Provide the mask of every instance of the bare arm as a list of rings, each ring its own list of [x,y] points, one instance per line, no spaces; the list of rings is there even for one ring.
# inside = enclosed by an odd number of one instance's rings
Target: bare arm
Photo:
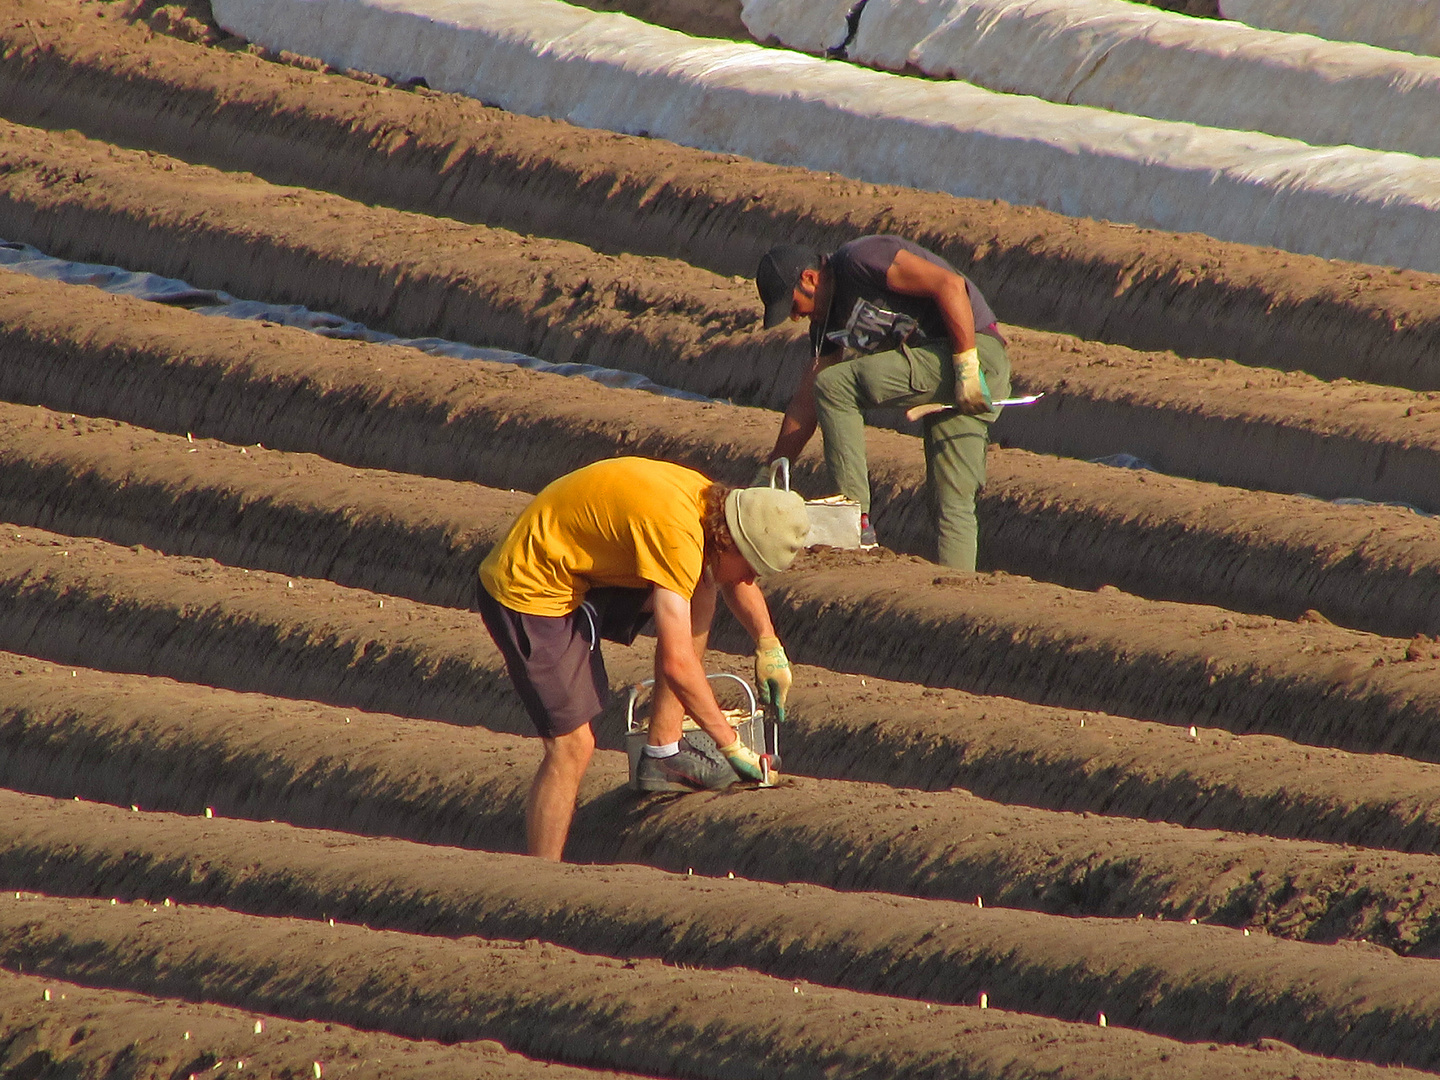
[[[976,347],[976,330],[973,311],[964,278],[913,253],[902,249],[898,251],[886,275],[886,284],[898,293],[931,299],[939,310],[953,344],[953,352],[957,355]]]
[[[974,315],[964,277],[901,248],[897,253],[886,275],[887,284],[897,292],[932,300],[940,312],[952,342],[952,359],[955,375],[954,403],[961,413],[972,415],[988,412],[992,407],[978,355]],[[906,411],[907,419],[916,420],[948,408],[945,404],[935,402],[916,406]]]
[[[767,463],[785,457],[795,461],[817,429],[817,415],[814,394],[814,382],[819,362],[812,362],[802,373],[801,378],[787,406],[775,444],[767,459]]]
[[[656,719],[664,712],[668,721],[670,709],[662,707],[661,698],[672,695],[686,713],[723,746],[732,741],[733,734],[711,689],[700,656],[708,630],[708,618],[702,633],[689,600],[675,592],[656,586],[653,591],[653,611],[656,629],[655,675],[657,687]],[[708,598],[709,612],[713,614],[714,590],[711,585]],[[679,737],[679,715],[674,719],[675,737]],[[697,599],[702,607],[706,602],[697,589]]]
[[[758,585],[751,581],[723,587],[722,592],[727,606],[753,640],[757,642],[763,637],[774,637],[775,633],[764,596]]]

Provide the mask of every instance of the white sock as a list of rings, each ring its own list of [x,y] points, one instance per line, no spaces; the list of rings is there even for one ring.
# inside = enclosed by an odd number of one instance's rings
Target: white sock
[[[666,758],[679,754],[679,740],[671,743],[658,745],[646,744],[642,751],[645,756],[655,758]]]

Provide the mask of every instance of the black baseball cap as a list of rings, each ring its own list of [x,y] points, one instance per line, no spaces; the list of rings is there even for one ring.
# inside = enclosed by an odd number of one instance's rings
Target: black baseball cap
[[[793,292],[804,270],[818,267],[820,262],[818,253],[811,249],[796,245],[782,244],[773,247],[762,256],[756,271],[756,281],[764,309],[763,328],[768,329],[781,324],[789,317],[793,302]]]

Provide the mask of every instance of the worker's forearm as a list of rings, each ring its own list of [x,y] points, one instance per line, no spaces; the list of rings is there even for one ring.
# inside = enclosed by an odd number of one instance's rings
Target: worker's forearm
[[[798,418],[787,412],[783,420],[773,449],[767,458],[767,462],[772,462],[782,457],[789,458],[792,462],[797,459],[812,436],[817,426],[814,418]]]
[[[733,615],[754,641],[758,641],[763,637],[774,637],[775,633],[763,593],[753,581],[726,587],[723,592],[726,603]]]
[[[691,633],[696,657],[702,661],[708,646],[708,637],[713,621],[718,590],[713,579],[713,572],[707,568],[693,595],[691,602]]]
[[[937,298],[937,303],[953,347],[954,354],[958,355],[976,347],[976,331],[973,312],[963,280],[955,278],[941,297]]]
[[[692,599],[657,585],[652,592],[656,631],[655,674],[656,686],[650,732],[652,742],[665,743],[680,738],[682,715],[688,713],[720,745],[726,745],[732,740],[731,731],[709,685],[699,653],[703,647],[696,619],[698,605],[707,627],[714,605],[716,588],[712,581],[702,581]]]
[[[958,357],[970,350],[977,348],[976,335],[972,327],[967,333],[958,328],[952,327],[949,332],[952,343],[952,356]]]
[[[796,460],[816,430],[817,424],[817,412],[814,394],[814,380],[819,370],[840,358],[840,353],[831,353],[817,359],[803,371],[785,411],[775,445],[767,460],[772,462],[781,457]]]
[[[657,683],[663,682],[683,707],[684,712],[697,721],[704,730],[713,737],[727,735],[730,730],[705,674],[704,668],[689,642],[685,640],[680,648],[668,649],[662,644],[657,647],[655,669]],[[730,742],[727,736],[721,744]]]

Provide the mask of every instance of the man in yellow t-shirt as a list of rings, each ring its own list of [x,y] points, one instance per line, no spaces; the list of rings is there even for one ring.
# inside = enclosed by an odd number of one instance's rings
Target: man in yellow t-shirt
[[[769,488],[729,489],[684,466],[641,458],[618,458],[595,463],[557,479],[536,496],[480,567],[477,607],[506,661],[508,673],[545,744],[545,756],[530,789],[525,811],[529,853],[557,861],[562,855],[579,788],[595,746],[591,723],[609,700],[609,684],[599,646],[601,637],[628,645],[651,616],[656,624],[655,683],[649,737],[636,777],[643,790],[723,788],[742,776],[759,779],[759,760],[735,736],[709,687],[702,661],[718,593],[756,643],[756,678],[763,697],[782,707],[790,682],[789,664],[754,578],[786,569],[804,544],[809,519],[799,495]],[[726,766],[690,746],[681,735],[681,723],[687,713],[712,737],[730,765]]]

